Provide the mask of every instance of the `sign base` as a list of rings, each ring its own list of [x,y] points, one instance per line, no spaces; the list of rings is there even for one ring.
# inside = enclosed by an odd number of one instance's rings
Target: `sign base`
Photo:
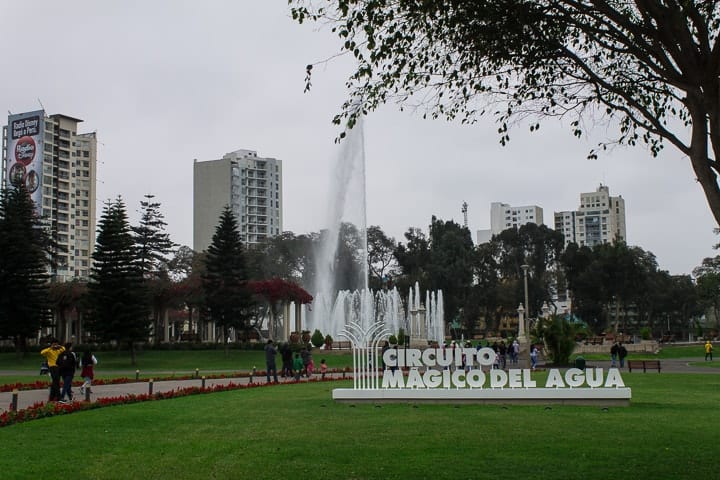
[[[353,403],[363,402],[368,403],[431,403],[454,404],[460,403],[469,404],[513,404],[536,405],[558,404],[567,405],[630,406],[631,389],[626,387],[618,388],[583,388],[490,388],[474,389],[438,388],[416,389],[395,388],[389,389],[333,389],[333,399],[338,402]]]

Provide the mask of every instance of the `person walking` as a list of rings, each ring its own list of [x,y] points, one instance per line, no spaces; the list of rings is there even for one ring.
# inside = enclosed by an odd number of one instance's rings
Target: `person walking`
[[[309,377],[308,372],[308,366],[310,363],[311,359],[311,355],[310,353],[309,348],[306,344],[301,351],[300,354],[303,364],[303,369],[305,374]]]
[[[517,365],[518,363],[520,347],[519,343],[517,339],[515,339],[512,344],[510,348],[511,354],[512,364]]]
[[[628,352],[627,350],[622,343],[618,343],[618,356],[620,365],[620,369],[624,367],[625,357],[627,356]]]
[[[277,351],[271,339],[270,338],[267,342],[265,349],[266,371],[267,383],[270,383],[270,377],[271,373],[273,374],[274,382],[278,384],[278,380],[276,364],[276,359]]]
[[[292,369],[293,357],[292,350],[287,342],[282,344],[280,348],[280,353],[282,360],[282,365],[281,374],[283,378],[292,377]]]
[[[81,376],[84,380],[83,384],[80,388],[81,395],[85,395],[85,392],[91,393],[91,385],[94,378],[94,368],[97,363],[97,359],[96,358],[89,349],[86,349],[83,354],[80,361],[81,371]]]
[[[613,368],[617,367],[618,353],[619,349],[618,344],[617,342],[614,342],[610,350],[611,358],[611,368]]]
[[[538,350],[537,346],[533,344],[531,347],[530,355],[531,361],[531,369],[534,370],[536,369],[537,365],[538,354]]]
[[[44,349],[39,353],[45,358],[48,365],[48,368],[51,379],[51,383],[49,395],[49,401],[60,401],[60,376],[57,361],[58,357],[63,353],[64,347],[59,344],[58,340],[53,338],[50,346]]]
[[[72,383],[77,365],[77,358],[72,350],[72,343],[65,343],[64,350],[58,357],[57,362],[60,378],[61,376],[63,382],[62,389],[60,393],[60,403],[67,403],[73,401]]]
[[[705,361],[708,361],[708,357],[711,362],[713,360],[712,351],[713,351],[713,347],[711,341],[708,339],[705,344],[704,349],[705,347]]]

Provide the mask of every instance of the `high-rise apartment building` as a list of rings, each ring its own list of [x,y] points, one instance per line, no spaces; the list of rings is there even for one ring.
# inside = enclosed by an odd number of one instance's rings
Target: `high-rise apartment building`
[[[54,280],[65,281],[75,278],[88,279],[90,270],[92,253],[94,249],[96,224],[96,195],[97,141],[95,132],[77,134],[77,127],[82,120],[61,114],[46,115],[44,109],[26,113],[9,115],[7,126],[3,128],[2,187],[24,183],[57,244],[51,275]]]
[[[541,225],[543,224],[543,209],[538,206],[523,206],[515,207],[499,202],[493,202],[491,205],[491,226],[490,230],[477,230],[477,244],[485,243],[491,240],[492,236],[496,235],[509,228],[518,228],[523,225],[530,223]]]
[[[600,244],[618,241],[626,242],[625,202],[621,196],[614,197],[610,195],[609,188],[601,184],[595,192],[581,193],[580,198],[580,206],[577,211],[555,212],[555,230],[564,234],[566,245],[573,242],[581,246],[587,246],[591,247]]]
[[[282,232],[282,161],[274,158],[263,158],[258,156],[256,151],[246,150],[238,150],[226,154],[220,160],[200,161],[195,160],[193,168],[193,249],[198,252],[206,250],[211,243],[223,209],[226,205],[230,206],[238,221],[241,237],[246,244],[257,244]]]

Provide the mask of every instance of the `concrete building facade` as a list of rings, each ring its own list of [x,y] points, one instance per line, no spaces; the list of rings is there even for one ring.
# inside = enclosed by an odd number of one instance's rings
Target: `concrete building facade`
[[[530,223],[541,225],[543,224],[543,209],[537,205],[529,206],[521,206],[515,207],[499,202],[493,202],[491,205],[491,228],[488,230],[477,230],[477,244],[489,242],[492,237],[509,228],[518,228],[523,225]]]
[[[580,193],[580,205],[577,211],[571,212],[555,212],[555,230],[559,231],[565,235],[565,245],[574,242],[581,246],[586,246],[590,247],[605,243],[612,243],[619,241],[627,242],[625,211],[625,202],[621,195],[615,197],[610,195],[609,187],[601,184],[594,192]]]
[[[44,110],[8,115],[8,125],[3,128],[2,188],[22,182],[28,190],[57,245],[50,274],[54,281],[67,281],[73,279],[88,279],[91,266],[91,258],[95,245],[96,219],[97,138],[95,133],[77,133],[78,127],[82,120],[62,114],[46,115]]]
[[[247,245],[263,243],[267,238],[281,234],[283,226],[282,207],[283,203],[282,190],[282,161],[274,158],[259,158],[256,151],[240,149],[226,154],[219,160],[194,161],[193,170],[193,249],[198,252],[206,250],[211,243],[223,209],[228,204],[238,221],[241,237]]]

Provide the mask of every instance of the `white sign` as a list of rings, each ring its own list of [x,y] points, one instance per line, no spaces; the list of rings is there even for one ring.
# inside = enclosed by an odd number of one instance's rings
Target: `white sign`
[[[334,389],[333,398],[339,401],[427,401],[440,402],[467,401],[483,403],[527,403],[610,404],[629,405],[631,390],[625,386],[618,368],[610,368],[607,372],[600,368],[577,369],[572,367],[563,372],[557,368],[549,370],[544,386],[538,387],[530,369],[511,369],[507,371],[491,368],[496,362],[496,353],[490,348],[467,348],[387,349],[381,357],[386,368],[382,372],[372,351],[377,351],[377,341],[372,341],[369,347],[356,346],[353,341],[353,355],[355,367],[354,389]]]

